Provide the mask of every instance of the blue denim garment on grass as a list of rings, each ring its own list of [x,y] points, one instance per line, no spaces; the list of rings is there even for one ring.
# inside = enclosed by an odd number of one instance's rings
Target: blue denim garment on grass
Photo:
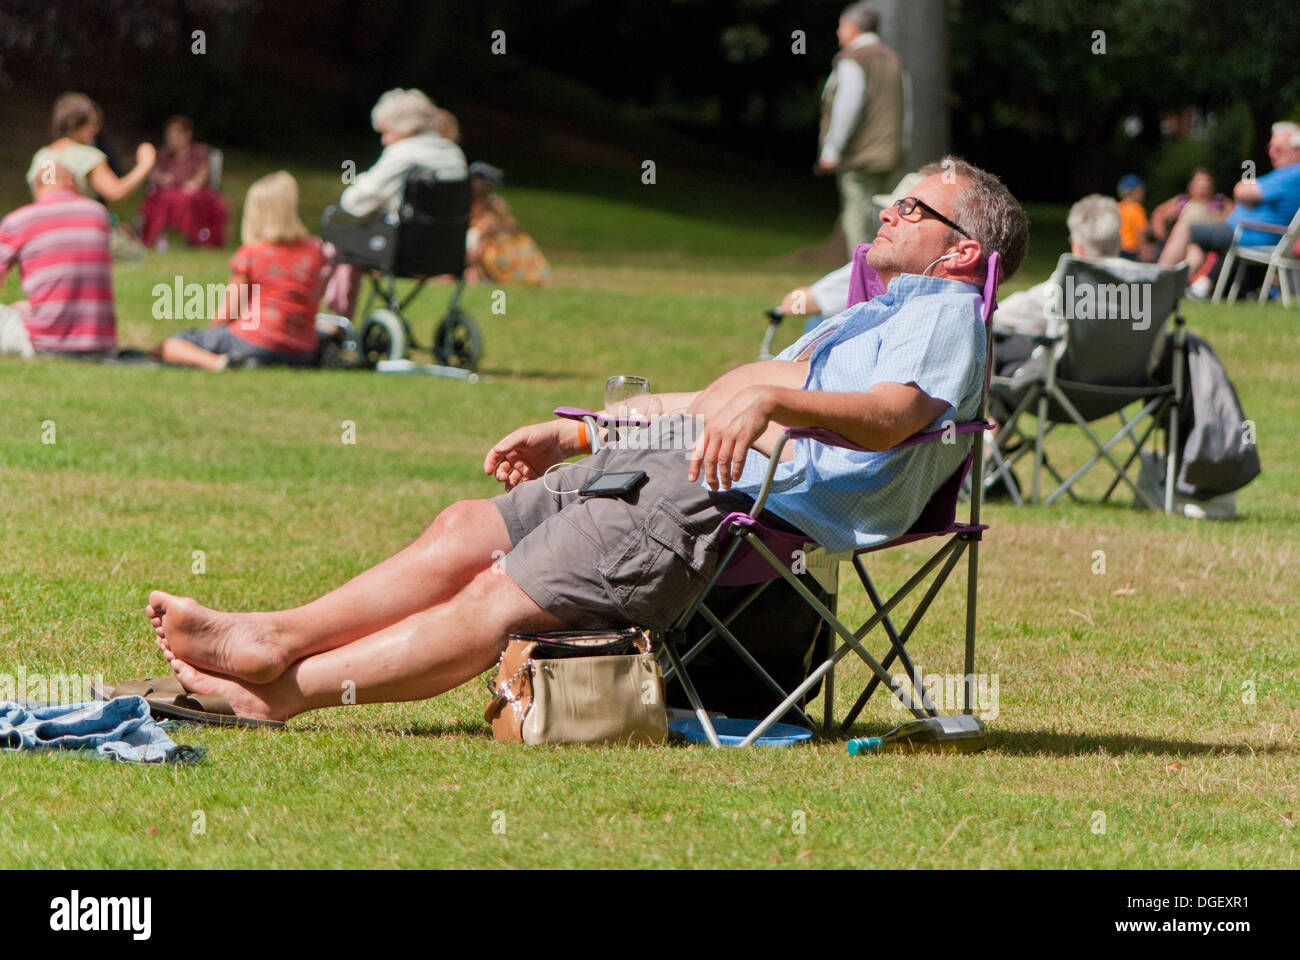
[[[35,704],[0,700],[0,746],[7,750],[95,750],[98,755],[124,762],[175,762],[195,759],[195,752],[172,741],[161,725],[151,717],[148,705],[142,696],[129,696],[107,701],[95,701],[67,704]]]

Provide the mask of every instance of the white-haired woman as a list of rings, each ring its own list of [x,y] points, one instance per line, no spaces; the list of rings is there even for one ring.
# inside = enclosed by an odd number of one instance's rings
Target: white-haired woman
[[[466,159],[459,146],[438,134],[439,110],[425,94],[415,89],[395,89],[384,92],[371,112],[372,125],[380,135],[384,149],[374,166],[357,176],[355,182],[345,189],[339,201],[340,209],[351,215],[361,217],[382,209],[387,213],[397,210],[403,177],[409,166],[418,165],[430,168],[443,180],[464,180],[467,175]]]
[[[372,125],[380,135],[384,149],[375,165],[358,176],[340,197],[339,208],[352,216],[365,217],[377,212],[394,213],[399,205],[403,176],[412,165],[428,167],[442,180],[464,180],[468,174],[466,160],[459,146],[438,133],[440,123],[445,125],[444,113],[421,90],[400,88],[387,91],[379,98],[371,113]],[[331,311],[352,318],[362,276],[350,263],[337,263],[326,292],[326,301]]]

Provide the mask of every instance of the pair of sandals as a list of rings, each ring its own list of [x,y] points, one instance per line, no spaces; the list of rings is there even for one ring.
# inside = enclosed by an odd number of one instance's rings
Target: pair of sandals
[[[127,696],[143,696],[154,719],[170,719],[211,725],[235,727],[261,727],[282,730],[284,722],[238,716],[225,697],[219,694],[201,694],[187,690],[174,675],[159,678],[130,680],[116,685],[103,684],[97,681],[91,684],[91,696],[98,700],[110,700]]]

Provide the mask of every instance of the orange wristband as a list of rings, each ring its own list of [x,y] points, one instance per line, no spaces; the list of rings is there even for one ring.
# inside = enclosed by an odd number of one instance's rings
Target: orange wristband
[[[582,421],[577,421],[579,447],[582,452],[590,455],[593,452],[588,438],[586,424]]]

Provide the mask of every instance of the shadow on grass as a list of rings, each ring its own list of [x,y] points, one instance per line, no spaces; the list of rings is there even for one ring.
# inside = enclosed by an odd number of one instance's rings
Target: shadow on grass
[[[1244,754],[1259,755],[1300,755],[1300,743],[1256,745],[1244,743],[1210,743],[1176,739],[1164,739],[1132,735],[1101,735],[1033,730],[1007,730],[992,728],[989,732],[988,750],[1005,755],[1021,756],[1042,755],[1066,757],[1095,755],[1102,753],[1113,755],[1134,754],[1181,756],[1209,756]],[[817,731],[814,735],[816,742],[831,744],[865,736],[879,736],[893,727],[877,724],[855,725],[848,733],[841,732],[837,726],[826,736]]]
[[[290,721],[292,733],[318,733],[334,735],[342,733],[360,736],[378,736],[386,738],[418,737],[425,738],[464,737],[472,739],[490,739],[492,735],[491,729],[479,723],[452,718],[444,722],[391,723],[380,720],[357,717],[350,718],[346,726],[340,726],[322,719],[312,720],[308,714]]]
[[[476,740],[493,738],[491,729],[480,725],[473,725],[462,722],[434,722],[415,724],[399,728],[385,728],[385,732],[398,736],[442,738],[440,737],[458,736]]]
[[[477,371],[479,374],[486,375],[499,379],[543,381],[559,382],[574,379],[575,375],[572,371],[519,370],[503,367],[484,367]]]
[[[1018,755],[1047,754],[1057,756],[1075,756],[1092,755],[1102,752],[1110,754],[1146,754],[1179,756],[1248,754],[1300,754],[1300,745],[1276,744],[1254,746],[1243,743],[1210,743],[1129,735],[1097,735],[1061,733],[1035,730],[1017,731],[991,730],[989,748],[1001,754]]]
[[[1129,735],[1098,735],[1063,733],[1039,730],[1005,731],[995,729],[990,731],[988,750],[995,753],[1012,756],[1032,756],[1039,755],[1063,757],[1136,754],[1177,757],[1199,756],[1258,755],[1300,755],[1300,744],[1273,744],[1254,746],[1244,743],[1210,743]],[[400,737],[446,738],[461,737],[476,741],[492,739],[492,730],[482,725],[451,721],[422,723],[391,727],[382,724],[365,727],[364,732]],[[814,735],[814,742],[825,744],[843,743],[852,737],[880,734],[888,728],[878,725],[856,727],[848,734],[835,732],[828,736]],[[683,738],[671,735],[663,745],[667,748],[687,748],[695,745]],[[304,723],[296,729],[302,732],[325,731],[327,726]]]

